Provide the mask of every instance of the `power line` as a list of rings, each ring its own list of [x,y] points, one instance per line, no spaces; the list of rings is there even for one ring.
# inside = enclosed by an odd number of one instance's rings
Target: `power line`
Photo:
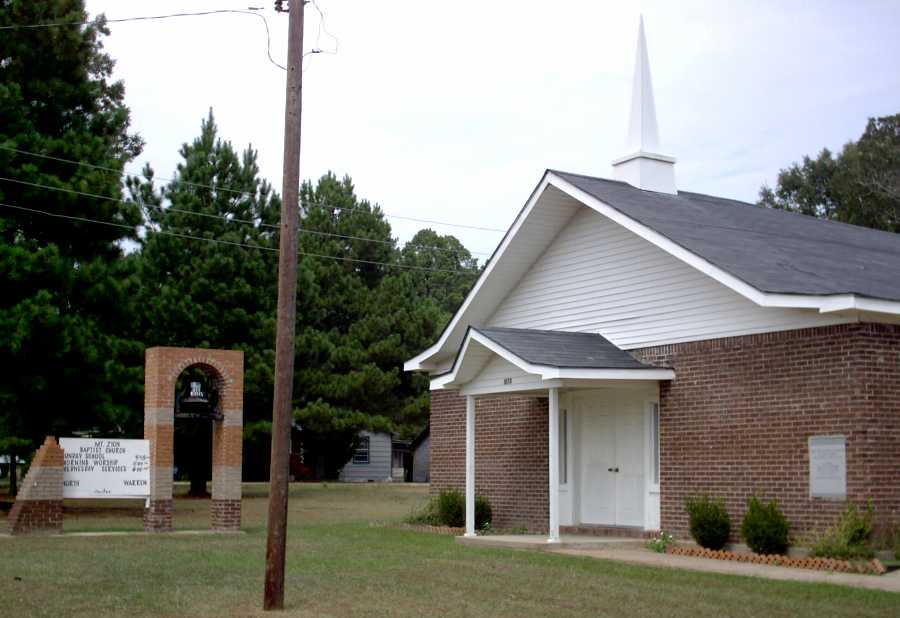
[[[265,28],[267,39],[267,55],[269,62],[281,69],[286,71],[285,67],[274,60],[271,54],[271,35],[267,20],[264,15],[257,13],[255,7],[248,7],[249,10],[231,9],[221,9],[198,12],[185,12],[157,15],[110,19],[104,18],[102,23],[119,23],[158,20],[181,17],[187,17],[206,16],[218,14],[243,14],[256,16],[262,20]],[[4,26],[0,26],[0,30],[34,29],[71,26],[85,26],[100,25],[97,19],[89,21],[51,22],[36,24],[15,24]]]
[[[302,251],[298,251],[298,255],[316,258],[383,266],[408,270],[444,273],[472,276],[477,276],[481,273],[454,269],[449,269],[415,266],[340,256],[328,255]],[[122,228],[134,231],[135,227],[131,225],[51,212],[4,203],[0,201],[0,206],[50,217]],[[166,235],[180,238],[228,245],[274,252],[278,252],[277,248],[238,242],[215,238],[207,238],[199,236],[161,230],[151,229],[152,233]]]
[[[9,146],[0,145],[0,150],[5,150],[22,154],[86,167],[111,172],[121,176],[136,178],[143,178],[142,176],[107,166],[101,166],[80,161],[24,150]],[[392,214],[382,211],[382,216],[422,223],[501,233],[505,234],[506,230],[440,221],[415,218]],[[252,197],[256,195],[252,192],[192,182],[177,178],[165,177],[155,177],[162,181],[177,182],[188,186],[204,188],[217,191],[222,191]],[[308,202],[306,204],[347,210],[362,209],[362,206],[342,206],[319,202]],[[470,251],[470,253],[484,255],[492,255],[491,252]]]
[[[138,197],[138,204],[145,208],[157,210],[164,214],[177,213],[221,220],[231,223],[237,223],[249,225],[256,227],[264,227],[278,230],[281,226],[273,224],[217,214],[180,209],[173,206],[164,207],[160,205],[148,204]],[[38,188],[120,203],[128,203],[128,200],[105,195],[86,192],[65,187],[56,187],[34,182],[0,176],[0,181],[4,181]],[[299,232],[321,236],[385,244],[393,246],[393,241],[314,230],[300,227]],[[443,247],[425,246],[424,248],[460,256],[460,251]]]
[[[312,51],[312,53],[323,53],[337,55],[339,47],[339,39],[330,32],[329,32],[325,24],[325,17],[324,13],[319,6],[316,0],[309,0],[320,16],[318,27],[315,47]],[[334,51],[320,49],[320,40],[323,32],[334,41]]]

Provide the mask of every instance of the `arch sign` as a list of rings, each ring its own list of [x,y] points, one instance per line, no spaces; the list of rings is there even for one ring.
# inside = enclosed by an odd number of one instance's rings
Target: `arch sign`
[[[120,439],[61,438],[58,443],[64,452],[63,477],[63,498],[150,498],[150,455],[149,440]]]

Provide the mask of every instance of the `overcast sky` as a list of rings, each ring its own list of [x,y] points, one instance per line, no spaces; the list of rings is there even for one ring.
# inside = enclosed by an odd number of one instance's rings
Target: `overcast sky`
[[[610,161],[623,154],[639,13],[643,13],[663,152],[675,156],[678,188],[755,202],[761,183],[773,184],[779,169],[826,146],[834,150],[860,135],[868,117],[900,113],[900,1],[686,1],[492,0],[445,2],[418,0],[318,0],[330,32],[338,38],[337,54],[308,55],[304,81],[302,178],[317,178],[328,170],[352,176],[359,196],[378,202],[388,214],[506,229],[547,167],[610,178]],[[116,76],[124,80],[134,128],[147,142],[137,169],[149,161],[159,176],[169,176],[178,162],[178,147],[198,134],[200,122],[212,106],[222,136],[242,150],[250,143],[258,151],[262,172],[280,192],[285,73],[268,62],[263,21],[253,16],[231,14],[111,25],[105,48],[116,61]],[[276,61],[285,64],[287,16],[273,12],[272,1],[198,0],[184,1],[87,0],[89,13],[105,12],[109,19],[162,13],[261,6],[272,31],[271,52]],[[501,234],[432,225],[439,232],[456,234],[474,252],[491,252]],[[335,42],[319,29],[319,14],[307,4],[306,48],[335,49]],[[396,237],[404,241],[424,225],[389,218]]]

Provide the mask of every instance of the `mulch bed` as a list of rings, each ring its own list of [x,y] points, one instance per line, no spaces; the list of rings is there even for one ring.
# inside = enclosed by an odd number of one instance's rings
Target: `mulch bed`
[[[742,553],[720,550],[713,550],[697,547],[670,546],[667,550],[669,554],[686,556],[710,558],[714,559],[798,568],[829,571],[880,575],[888,571],[879,559],[851,561],[825,558],[793,558],[782,555],[766,555],[751,553]]]

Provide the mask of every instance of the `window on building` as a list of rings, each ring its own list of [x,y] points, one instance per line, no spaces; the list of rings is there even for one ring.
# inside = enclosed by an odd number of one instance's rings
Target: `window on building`
[[[650,450],[651,482],[655,485],[659,485],[660,479],[660,438],[659,423],[660,419],[658,402],[651,404],[650,433]]]
[[[559,421],[559,484],[567,484],[567,409],[560,410]]]
[[[369,464],[369,437],[365,436],[360,438],[352,459],[352,463],[356,465],[361,465]]]

